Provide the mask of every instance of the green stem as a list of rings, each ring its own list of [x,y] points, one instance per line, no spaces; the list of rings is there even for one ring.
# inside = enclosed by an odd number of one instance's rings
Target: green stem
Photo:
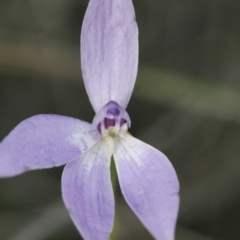
[[[115,201],[116,203],[116,197],[118,185],[118,180],[116,168],[115,163],[113,158],[112,156],[110,168],[111,176],[111,180],[114,193]],[[113,229],[110,235],[110,239],[113,240],[117,239],[117,222],[116,213],[115,216]]]

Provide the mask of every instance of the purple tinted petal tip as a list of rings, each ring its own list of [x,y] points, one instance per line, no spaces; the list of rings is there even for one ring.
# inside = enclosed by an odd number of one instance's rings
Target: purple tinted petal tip
[[[115,107],[112,107],[108,108],[107,113],[108,115],[119,116],[120,115],[120,111],[119,108],[114,106]]]
[[[120,127],[124,125],[123,124],[127,123],[127,121],[126,120],[122,118],[120,121]]]
[[[115,126],[116,122],[115,119],[104,118],[104,121],[105,129],[107,129],[112,126],[112,127]]]
[[[105,105],[95,116],[93,120],[93,125],[97,128],[99,133],[102,134],[102,133],[104,129],[106,130],[110,127],[112,127],[117,126],[121,128],[125,122],[126,124],[127,122],[128,129],[131,125],[131,122],[128,114],[120,105],[113,101],[111,101]]]

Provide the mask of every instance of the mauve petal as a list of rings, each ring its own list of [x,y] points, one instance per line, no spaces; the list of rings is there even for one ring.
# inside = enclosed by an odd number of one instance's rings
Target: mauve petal
[[[104,140],[100,140],[95,146],[80,156],[77,160],[67,164],[64,169],[62,180],[62,193],[64,202],[76,227],[85,240],[105,240],[109,239],[109,234],[111,231],[113,226],[114,212],[114,199],[110,176],[110,157],[107,144]]]
[[[131,0],[90,0],[83,23],[81,37],[81,59],[83,78],[88,95],[95,112],[97,112],[106,104],[111,100],[117,102],[121,107],[126,108],[133,90],[136,78],[138,62],[138,32],[133,5]]]
[[[10,133],[0,144],[0,177],[10,177],[19,174],[28,170],[40,169],[45,168],[49,168],[62,165],[77,158],[80,154],[95,144],[99,137],[98,132],[93,129],[91,124],[73,118],[57,115],[49,115],[37,115],[23,121],[13,129]]]
[[[123,139],[118,138],[115,143],[115,150],[114,157],[118,174],[121,189],[126,201],[141,221],[154,237],[155,239],[162,240],[173,240],[178,210],[179,208],[179,184],[177,176],[173,167],[165,155],[156,149],[129,135]]]

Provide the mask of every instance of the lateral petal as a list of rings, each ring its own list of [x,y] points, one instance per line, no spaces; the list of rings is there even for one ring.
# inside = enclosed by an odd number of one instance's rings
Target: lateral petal
[[[73,118],[57,115],[52,115],[37,115],[29,118],[23,121],[13,129],[10,133],[0,144],[0,177],[10,177],[24,172],[30,170],[46,168],[49,168],[62,165],[75,159],[83,152],[95,144],[99,137],[98,132],[93,129],[91,124]]]
[[[108,151],[108,147],[105,141],[99,141],[95,146],[80,156],[77,160],[67,164],[64,169],[62,180],[62,194],[64,202],[76,227],[85,240],[107,240],[112,229],[114,216],[114,199],[110,176],[110,156]]]
[[[138,32],[133,5],[131,0],[90,0],[83,23],[81,37],[81,56],[82,72],[85,85],[90,101],[96,113],[106,104],[111,100],[117,102],[121,107],[126,108],[132,93],[136,78],[138,62]]]
[[[118,174],[120,186],[124,197],[131,208],[145,226],[156,239],[163,240],[173,240],[179,204],[179,198],[178,194],[179,190],[179,184],[177,176],[173,167],[165,155],[156,149],[129,135],[124,139],[118,138],[115,144],[116,147],[114,157]]]

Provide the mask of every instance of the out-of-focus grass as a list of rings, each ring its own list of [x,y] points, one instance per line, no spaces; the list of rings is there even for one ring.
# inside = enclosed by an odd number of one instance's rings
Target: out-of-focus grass
[[[178,108],[183,108],[189,111],[195,112],[235,122],[240,122],[240,93],[234,89],[230,89],[226,86],[214,84],[210,81],[203,81],[199,78],[197,79],[193,77],[151,67],[140,65],[136,85],[134,91],[134,96],[155,103],[163,103]],[[71,47],[67,45],[55,44],[50,44],[48,40],[46,43],[42,42],[41,47],[33,44],[20,44],[0,43],[0,71],[6,71],[12,69],[23,74],[40,74],[52,77],[62,79],[82,82],[81,72],[80,71],[78,47]]]
[[[179,108],[183,108],[188,111],[196,112],[218,118],[240,123],[240,93],[234,89],[230,89],[225,86],[216,84],[192,77],[152,68],[153,67],[140,66],[139,70],[138,79],[134,93],[136,97],[155,103],[164,103]]]

